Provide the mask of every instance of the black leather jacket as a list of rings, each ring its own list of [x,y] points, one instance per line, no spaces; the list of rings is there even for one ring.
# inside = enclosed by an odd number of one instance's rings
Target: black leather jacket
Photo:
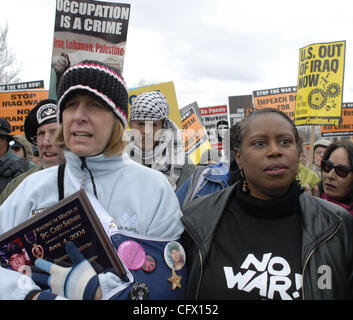
[[[305,192],[299,195],[299,201],[302,214],[302,273],[303,277],[302,298],[306,300],[336,299],[353,299],[353,218],[346,210],[339,206],[308,194]],[[228,188],[207,196],[196,199],[182,211],[184,215],[182,219],[186,230],[183,235],[184,247],[186,251],[189,273],[185,299],[197,299],[204,268],[216,228],[229,198],[236,189],[234,185]],[[330,282],[326,288],[320,287],[319,280],[323,275],[324,270],[329,270],[331,274],[326,274]],[[320,266],[326,266],[323,270]],[[329,288],[332,283],[332,289]]]

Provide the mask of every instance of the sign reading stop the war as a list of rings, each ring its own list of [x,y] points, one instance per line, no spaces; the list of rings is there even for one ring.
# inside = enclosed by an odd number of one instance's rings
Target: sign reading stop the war
[[[40,101],[48,98],[48,90],[34,90],[32,91],[22,91],[0,92],[0,117],[6,119],[10,123],[11,127],[11,135],[24,134],[24,122],[27,115],[32,109]]]

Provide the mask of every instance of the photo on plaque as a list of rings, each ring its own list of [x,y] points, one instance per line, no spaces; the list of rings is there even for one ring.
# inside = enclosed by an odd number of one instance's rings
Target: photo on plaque
[[[24,247],[22,242],[20,238],[17,238],[10,242],[3,244],[0,248],[0,260],[3,266],[9,269],[20,272],[26,274],[27,267],[33,265],[25,248]]]
[[[81,190],[62,200],[52,207],[47,209],[0,236],[0,260],[2,267],[26,273],[26,266],[33,266],[36,259],[41,258],[45,259],[60,265],[71,265],[71,260],[65,249],[66,243],[70,241],[74,243],[88,261],[94,262],[93,267],[99,272],[104,269],[113,268],[118,275],[120,276],[125,274],[125,270],[120,260],[88,198],[84,191]]]

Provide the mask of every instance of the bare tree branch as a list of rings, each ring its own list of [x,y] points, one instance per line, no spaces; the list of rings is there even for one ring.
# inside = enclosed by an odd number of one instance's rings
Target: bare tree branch
[[[0,84],[7,84],[20,81],[18,75],[21,69],[17,62],[16,56],[12,52],[8,44],[8,25],[7,24],[2,29],[0,26]]]

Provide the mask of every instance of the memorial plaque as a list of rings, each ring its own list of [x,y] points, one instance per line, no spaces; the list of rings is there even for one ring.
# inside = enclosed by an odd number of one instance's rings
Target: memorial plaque
[[[63,265],[71,264],[70,258],[65,250],[65,246],[68,241],[72,241],[79,249],[85,258],[91,262],[95,262],[93,265],[97,264],[104,269],[113,268],[116,273],[120,276],[125,275],[125,270],[115,250],[85,192],[81,190],[60,201],[55,205],[45,210],[0,236],[0,257],[2,267],[12,269],[20,272],[27,266],[33,266],[36,259],[41,258]]]

